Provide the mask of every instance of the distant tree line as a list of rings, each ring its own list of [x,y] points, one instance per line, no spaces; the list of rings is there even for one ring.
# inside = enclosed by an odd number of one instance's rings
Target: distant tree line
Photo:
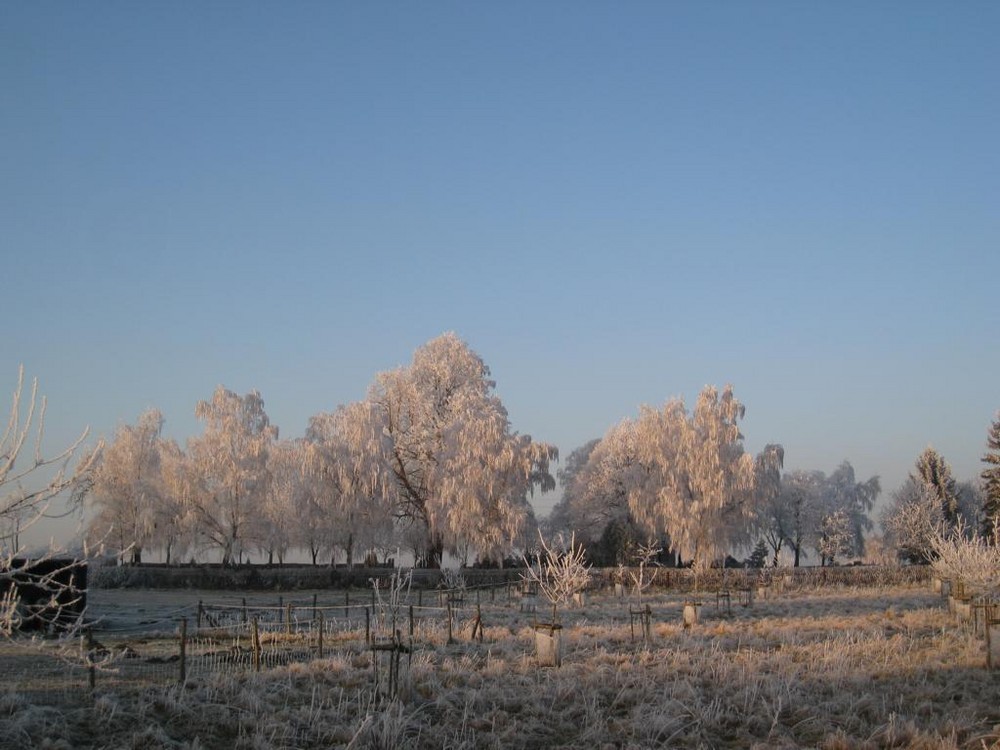
[[[304,437],[280,439],[256,390],[241,396],[221,386],[194,410],[205,430],[182,446],[162,436],[163,416],[154,408],[118,430],[86,476],[85,497],[90,510],[88,541],[114,551],[126,562],[141,563],[145,551],[158,549],[169,563],[211,552],[230,565],[253,554],[281,564],[294,550],[306,553],[313,564],[385,559],[401,548],[412,553],[419,566],[438,567],[446,550],[464,563],[492,565],[537,548],[539,528],[550,539],[575,535],[591,562],[601,565],[630,565],[641,546],[657,545],[660,563],[706,567],[746,553],[753,565],[801,564],[806,559],[822,565],[866,555],[866,538],[886,556],[906,562],[928,562],[932,533],[944,529],[996,539],[1000,500],[1000,416],[990,429],[982,483],[956,482],[945,459],[928,447],[881,515],[882,537],[872,542],[872,511],[882,488],[877,476],[860,481],[846,459],[834,471],[783,471],[784,448],[770,443],[756,456],[745,451],[740,426],[745,410],[730,387],[704,387],[691,411],[677,398],[659,408],[647,407],[570,453],[558,475],[563,492],[550,517],[538,524],[528,497],[557,487],[550,466],[559,457],[555,447],[515,432],[483,360],[451,332],[420,346],[409,365],[375,375],[365,399],[311,417]]]
[[[556,487],[548,466],[558,456],[555,448],[514,431],[482,359],[454,334],[446,334],[418,348],[410,365],[376,375],[365,400],[312,416],[305,437],[282,440],[268,418],[259,392],[240,395],[219,386],[210,400],[198,403],[195,412],[206,427],[183,447],[162,436],[163,417],[156,409],[145,412],[134,425],[121,425],[90,475],[86,495],[92,514],[88,534],[90,545],[102,545],[136,564],[148,549],[162,550],[168,562],[214,549],[224,564],[232,564],[255,552],[280,563],[292,550],[305,550],[314,562],[374,558],[400,548],[411,550],[421,565],[438,567],[445,549],[466,561],[473,554],[484,560],[500,560],[531,538],[537,525],[527,496]]]

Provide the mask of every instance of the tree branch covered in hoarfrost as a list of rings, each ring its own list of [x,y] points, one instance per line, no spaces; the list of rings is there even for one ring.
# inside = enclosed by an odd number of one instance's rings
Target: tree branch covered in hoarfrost
[[[80,593],[65,577],[68,563],[56,563],[56,550],[51,550],[32,560],[25,560],[20,535],[44,518],[57,497],[68,492],[74,501],[87,482],[101,449],[100,444],[85,453],[81,449],[89,431],[85,430],[69,447],[52,457],[45,457],[42,450],[46,405],[44,397],[39,400],[37,378],[33,380],[25,403],[24,370],[21,366],[6,428],[0,441],[0,591],[2,595],[0,606],[0,633],[8,635],[29,622],[39,627],[46,627],[73,609]],[[22,598],[21,588],[29,583],[41,594],[39,602],[30,604]],[[24,454],[33,436],[33,451],[29,458]],[[81,452],[81,459],[71,468],[72,460]],[[71,628],[76,622],[62,622]]]

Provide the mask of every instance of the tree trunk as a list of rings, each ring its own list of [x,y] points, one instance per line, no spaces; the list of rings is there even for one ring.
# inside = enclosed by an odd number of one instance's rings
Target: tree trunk
[[[797,568],[800,567],[800,546],[798,545],[793,546],[794,552],[794,560],[793,567]]]
[[[348,569],[352,568],[353,562],[353,546],[354,548],[353,532],[349,532],[347,542],[345,547],[346,557],[346,561]]]
[[[439,534],[432,534],[431,539],[428,543],[425,550],[424,567],[434,569],[440,569],[443,557],[443,541]]]
[[[131,553],[131,565],[140,565],[142,562],[142,548],[138,546],[133,546]]]

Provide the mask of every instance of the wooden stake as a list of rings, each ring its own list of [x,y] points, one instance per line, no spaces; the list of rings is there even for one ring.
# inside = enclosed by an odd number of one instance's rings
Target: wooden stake
[[[255,671],[259,672],[261,665],[261,646],[260,641],[258,620],[255,616],[252,621],[252,652],[253,666]]]
[[[179,678],[180,683],[183,684],[186,680],[186,651],[187,629],[187,618],[182,618],[180,625],[180,646],[179,667],[180,671]]]
[[[447,615],[448,637],[447,644],[454,644],[453,635],[452,610],[452,604],[450,600],[447,603]]]
[[[89,667],[88,672],[88,680],[90,689],[93,690],[96,685],[96,668],[94,664],[94,646],[92,628],[88,627],[86,630],[86,641]]]
[[[318,655],[321,660],[324,656],[323,649],[324,623],[324,616],[322,610],[318,614],[319,631],[318,632]]]

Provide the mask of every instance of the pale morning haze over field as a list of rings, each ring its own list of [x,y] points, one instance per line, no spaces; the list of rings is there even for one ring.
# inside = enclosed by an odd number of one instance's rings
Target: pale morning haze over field
[[[977,478],[988,426],[1000,404],[1000,327],[996,303],[1000,191],[999,8],[993,3],[304,3],[54,3],[7,3],[0,11],[0,154],[0,220],[7,314],[0,383],[12,393],[20,363],[48,398],[46,445],[61,448],[85,427],[106,438],[153,406],[165,417],[164,434],[182,443],[202,430],[193,408],[220,384],[241,394],[257,389],[282,437],[302,436],[311,415],[363,397],[375,374],[408,362],[417,346],[453,330],[488,364],[514,429],[558,446],[563,457],[640,409],[679,395],[690,405],[703,385],[732,383],[747,412],[742,427],[750,451],[781,442],[787,469],[831,470],[847,458],[861,477],[880,476],[883,502],[929,444],[945,456],[959,479]],[[534,497],[543,516],[559,495]]]

